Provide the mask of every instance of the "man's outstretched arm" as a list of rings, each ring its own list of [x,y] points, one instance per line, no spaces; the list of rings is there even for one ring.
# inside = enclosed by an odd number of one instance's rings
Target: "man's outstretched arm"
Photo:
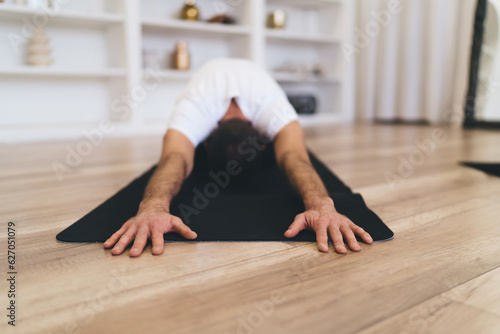
[[[112,254],[119,255],[135,239],[133,246],[129,253],[130,256],[139,256],[142,252],[149,237],[152,241],[152,254],[161,254],[164,249],[164,239],[163,234],[171,231],[176,232],[189,239],[194,239],[197,235],[177,217],[170,214],[169,209],[172,199],[178,192],[184,180],[190,173],[193,167],[194,155],[195,148],[186,136],[175,130],[168,130],[163,139],[163,147],[160,161],[157,168],[148,183],[146,188],[136,216],[130,219],[103,244],[105,248],[113,247]]]
[[[372,243],[372,237],[360,227],[356,225],[345,216],[336,211],[333,201],[330,197],[322,181],[312,165],[305,144],[304,133],[298,122],[294,121],[283,128],[275,138],[275,149],[277,162],[280,168],[286,175],[290,183],[302,197],[306,211],[298,215],[285,233],[285,237],[290,238],[296,236],[302,229],[310,229],[315,230],[319,251],[328,252],[328,233],[331,237],[335,248],[338,253],[346,253],[346,248],[343,241],[344,238],[352,251],[359,251],[360,247],[354,235],[360,236],[365,243]]]

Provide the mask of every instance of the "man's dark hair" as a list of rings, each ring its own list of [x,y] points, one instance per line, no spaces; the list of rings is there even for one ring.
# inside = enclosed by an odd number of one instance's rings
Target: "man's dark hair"
[[[209,135],[207,142],[207,152],[209,168],[215,172],[226,170],[228,164],[231,160],[237,163],[237,169],[242,171],[234,179],[238,181],[243,181],[256,172],[261,167],[262,157],[262,153],[268,141],[254,128],[250,122],[240,119],[231,119],[219,122],[219,126]]]

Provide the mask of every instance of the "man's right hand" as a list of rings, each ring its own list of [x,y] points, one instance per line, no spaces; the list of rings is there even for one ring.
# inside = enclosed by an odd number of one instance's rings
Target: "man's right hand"
[[[172,215],[160,206],[151,206],[141,208],[136,216],[130,219],[102,245],[106,248],[113,248],[111,253],[115,255],[121,254],[130,243],[135,239],[135,241],[129,253],[130,256],[139,256],[142,252],[149,237],[152,241],[152,253],[156,255],[162,254],[164,249],[164,239],[163,234],[169,232],[176,232],[188,239],[195,239],[198,235],[184,224],[180,218]]]

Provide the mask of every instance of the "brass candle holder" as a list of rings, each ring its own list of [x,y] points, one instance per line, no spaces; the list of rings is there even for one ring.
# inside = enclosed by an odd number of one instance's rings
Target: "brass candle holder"
[[[195,4],[197,2],[194,0],[186,0],[185,4],[180,13],[180,18],[184,20],[193,21],[198,21],[199,19],[199,11]]]
[[[267,21],[267,27],[273,29],[283,29],[286,25],[286,13],[282,10],[276,10],[269,14]]]
[[[186,71],[190,69],[190,56],[188,48],[187,43],[186,41],[179,41],[177,44],[176,49],[173,55],[173,68],[177,70]]]

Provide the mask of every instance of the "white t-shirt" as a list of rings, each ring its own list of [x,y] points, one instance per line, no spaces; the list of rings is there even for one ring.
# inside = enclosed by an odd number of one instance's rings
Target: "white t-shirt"
[[[218,122],[226,113],[230,105],[231,99],[235,98],[238,105],[244,115],[258,131],[264,134],[270,139],[274,139],[275,135],[286,125],[293,121],[298,119],[296,112],[287,99],[286,95],[277,83],[266,71],[250,61],[243,59],[216,58],[206,63],[194,74],[183,93],[179,96],[169,122],[168,128],[177,130],[186,135],[195,147],[205,139],[218,126]]]

